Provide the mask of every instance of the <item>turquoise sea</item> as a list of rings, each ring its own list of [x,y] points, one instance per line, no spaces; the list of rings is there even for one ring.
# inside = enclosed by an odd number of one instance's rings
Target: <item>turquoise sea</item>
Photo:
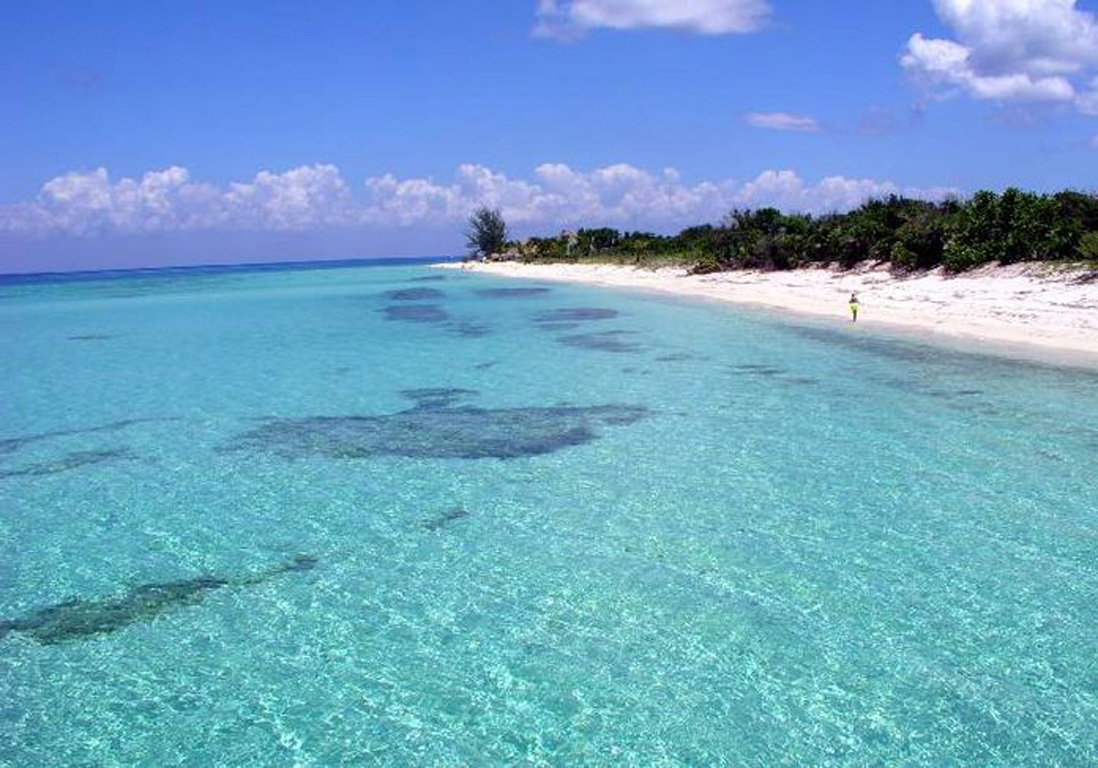
[[[842,324],[784,319],[726,305],[572,285],[492,278],[419,265],[312,268],[224,268],[0,280],[0,763],[7,766],[600,765],[1095,765],[1098,757],[1098,374],[951,351]]]

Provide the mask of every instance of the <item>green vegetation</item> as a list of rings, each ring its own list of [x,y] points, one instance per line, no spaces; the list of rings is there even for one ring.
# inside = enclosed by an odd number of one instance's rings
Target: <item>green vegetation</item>
[[[483,258],[493,254],[501,253],[505,249],[507,240],[507,228],[501,213],[498,209],[492,209],[485,207],[480,207],[470,215],[466,236],[467,240],[467,247],[470,258]]]
[[[673,236],[599,228],[508,243],[507,250],[526,262],[578,262],[621,263],[650,266],[679,265],[701,272],[751,268],[771,271],[832,262],[848,268],[864,260],[884,261],[899,271],[923,270],[941,265],[955,273],[993,262],[1005,264],[1027,261],[1098,261],[1098,195],[1067,191],[1049,195],[1025,192],[1011,188],[1000,194],[984,190],[965,200],[949,200],[935,203],[896,196],[868,201],[849,213],[819,216],[785,214],[776,209],[735,210],[719,225],[692,226]]]

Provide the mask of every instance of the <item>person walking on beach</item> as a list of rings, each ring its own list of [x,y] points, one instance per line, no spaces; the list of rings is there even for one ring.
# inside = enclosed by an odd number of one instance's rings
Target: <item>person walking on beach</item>
[[[859,309],[859,300],[856,292],[852,292],[849,299],[849,307],[852,317],[852,322],[857,322],[857,320]]]

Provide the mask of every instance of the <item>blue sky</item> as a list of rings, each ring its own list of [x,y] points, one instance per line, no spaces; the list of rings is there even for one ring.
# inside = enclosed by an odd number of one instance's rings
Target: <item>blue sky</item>
[[[1093,188],[1098,159],[1098,26],[1095,3],[1069,0],[910,0],[882,3],[792,0],[490,0],[341,2],[113,2],[14,4],[0,30],[0,272],[250,260],[446,253],[461,250],[463,219],[476,204],[500,205],[519,236],[590,223],[663,230],[719,218],[729,207],[771,205],[820,212],[850,208],[866,196],[896,191],[929,197],[1013,185],[1036,189]]]

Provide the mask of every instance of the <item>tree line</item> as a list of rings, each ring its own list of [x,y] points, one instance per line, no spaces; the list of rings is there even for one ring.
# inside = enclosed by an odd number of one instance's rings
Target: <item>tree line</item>
[[[511,257],[530,262],[607,262],[687,265],[697,272],[743,269],[780,270],[831,262],[848,268],[867,259],[887,263],[899,271],[922,270],[940,266],[957,273],[994,261],[1003,264],[1034,261],[1098,261],[1098,195],[1072,191],[1042,194],[1010,188],[1001,193],[983,190],[964,200],[924,201],[895,195],[869,200],[850,212],[819,215],[784,213],[774,208],[732,211],[721,223],[689,227],[674,235],[621,231],[611,228],[586,228],[550,237],[533,237],[520,241],[506,241],[506,228],[499,212],[481,208],[471,221],[470,247],[483,255],[504,252]],[[492,223],[492,238],[474,238],[476,217]]]

